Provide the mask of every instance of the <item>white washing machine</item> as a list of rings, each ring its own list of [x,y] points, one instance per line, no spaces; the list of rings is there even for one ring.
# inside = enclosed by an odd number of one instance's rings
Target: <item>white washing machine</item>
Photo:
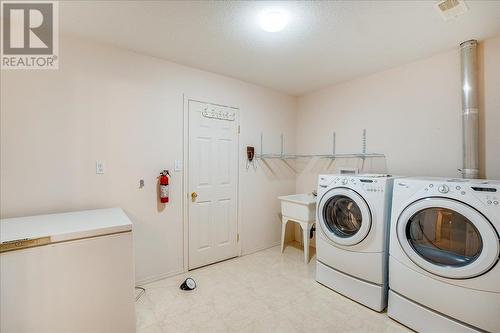
[[[377,311],[382,311],[386,306],[387,300],[388,229],[390,218],[390,209],[392,190],[394,178],[388,175],[370,175],[319,175],[317,210],[317,262],[316,281],[362,304]]]
[[[500,181],[466,180],[451,180],[435,178],[406,178],[395,181],[394,188],[390,242],[389,291],[388,316],[415,330],[425,332],[476,332],[481,331],[500,332],[500,267],[498,263],[500,250],[499,234],[500,228]]]

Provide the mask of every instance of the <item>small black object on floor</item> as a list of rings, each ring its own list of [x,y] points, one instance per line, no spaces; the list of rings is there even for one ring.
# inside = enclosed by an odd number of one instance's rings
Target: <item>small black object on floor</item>
[[[183,290],[192,290],[196,288],[196,284],[194,280],[193,279],[189,277],[180,285],[180,289]]]

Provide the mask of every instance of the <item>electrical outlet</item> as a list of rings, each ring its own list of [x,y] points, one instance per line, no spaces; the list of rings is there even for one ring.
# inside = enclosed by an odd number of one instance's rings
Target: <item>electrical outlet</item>
[[[104,162],[100,161],[96,161],[96,174],[104,174],[105,172],[105,166]]]

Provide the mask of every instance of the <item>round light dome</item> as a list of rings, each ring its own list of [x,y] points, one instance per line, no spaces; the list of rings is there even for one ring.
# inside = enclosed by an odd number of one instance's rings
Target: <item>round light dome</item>
[[[259,20],[260,27],[264,30],[268,32],[278,32],[284,29],[288,22],[288,16],[283,11],[277,10],[271,10],[264,12],[260,15]]]

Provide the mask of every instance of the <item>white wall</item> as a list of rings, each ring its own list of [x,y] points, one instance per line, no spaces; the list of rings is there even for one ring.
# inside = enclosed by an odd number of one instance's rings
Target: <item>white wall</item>
[[[309,153],[329,153],[331,149],[331,131],[337,131],[337,152],[361,151],[361,129],[368,129],[368,150],[385,153],[388,160],[366,160],[365,171],[386,172],[405,175],[458,176],[456,169],[461,166],[461,130],[460,73],[458,49],[427,59],[321,90],[298,98],[298,114],[296,99],[267,89],[218,75],[189,68],[158,59],[88,42],[62,38],[60,69],[55,71],[1,71],[0,217],[9,217],[103,207],[122,206],[134,223],[137,280],[142,281],[180,272],[183,268],[182,173],[172,173],[171,201],[164,211],[157,207],[155,180],[160,170],[173,167],[173,160],[183,158],[183,95],[241,108],[240,206],[242,250],[244,254],[278,244],[280,227],[278,195],[312,191],[316,186],[317,173],[331,172],[340,165],[360,166],[360,160],[337,161],[331,165],[325,160],[297,162],[298,176],[283,162],[271,159],[266,165],[259,160],[257,170],[245,170],[245,146],[251,144],[259,148],[260,132],[264,132],[266,152],[279,152],[279,133],[285,134],[286,152]],[[481,146],[482,176],[500,180],[500,37],[481,43],[482,89]],[[95,160],[106,162],[107,174],[95,175]],[[138,189],[139,178],[147,181],[144,189]]]
[[[363,78],[335,85],[300,97],[298,103],[297,126],[297,153],[329,153],[331,149],[331,131],[336,130],[337,152],[361,151],[362,128],[367,128],[368,151],[384,153],[388,159],[370,159],[365,161],[365,172],[387,172],[399,175],[416,175],[458,177],[457,168],[461,168],[462,159],[460,59],[458,45],[455,50]],[[480,53],[482,78],[481,97],[481,176],[500,180],[500,37],[481,42]],[[361,167],[361,160],[338,160],[328,168],[328,160],[311,161],[297,178],[297,192],[309,192],[315,187],[318,173],[333,173],[338,165]]]
[[[265,132],[268,149],[279,149],[279,133],[283,132],[290,139],[288,149],[293,151],[295,132],[295,98],[253,85],[218,75],[189,68],[151,57],[75,39],[63,38],[60,42],[60,69],[52,71],[1,71],[1,197],[0,214],[2,218],[28,215],[117,206],[122,207],[134,223],[136,278],[141,281],[181,272],[183,265],[182,173],[172,173],[171,188],[171,201],[163,211],[157,206],[156,177],[165,168],[173,169],[174,159],[183,159],[183,94],[195,98],[241,108],[241,170],[240,174],[241,202],[241,237],[243,254],[278,244],[280,227],[278,195],[293,193],[295,189],[295,175],[281,165],[274,166],[271,170],[260,164],[256,171],[245,169],[245,148],[248,143],[258,147],[261,131]],[[105,175],[95,175],[95,160],[105,161],[107,170]],[[138,189],[140,179],[145,179],[145,188]]]

